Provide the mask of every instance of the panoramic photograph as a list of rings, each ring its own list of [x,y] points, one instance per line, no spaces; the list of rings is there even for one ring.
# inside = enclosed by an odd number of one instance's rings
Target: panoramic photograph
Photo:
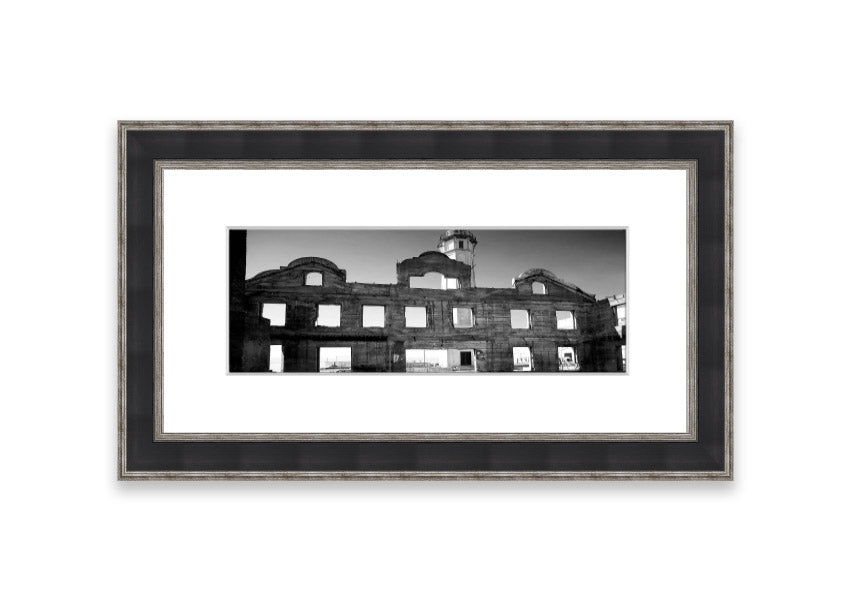
[[[229,229],[229,372],[234,373],[428,373],[627,373],[626,229]]]

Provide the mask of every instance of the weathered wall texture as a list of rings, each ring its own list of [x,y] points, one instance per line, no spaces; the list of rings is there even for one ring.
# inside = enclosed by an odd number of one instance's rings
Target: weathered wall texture
[[[302,258],[280,269],[263,272],[246,282],[244,304],[247,317],[241,367],[245,371],[267,371],[269,367],[269,344],[283,344],[285,372],[318,372],[320,347],[351,347],[353,371],[405,371],[405,349],[474,350],[478,371],[513,371],[513,346],[530,347],[535,371],[558,371],[557,347],[576,348],[580,371],[617,371],[621,369],[620,347],[624,342],[615,329],[615,314],[607,300],[601,301],[547,273],[528,274],[509,289],[470,288],[471,267],[438,253],[429,252],[398,264],[398,285],[347,283],[344,272],[332,263],[321,258]],[[407,278],[435,271],[460,280],[460,290],[410,289]],[[341,305],[341,318],[339,327],[315,326],[320,304]],[[264,303],[283,303],[287,305],[285,325],[272,327],[261,315]],[[384,306],[384,327],[366,328],[362,326],[362,308],[366,305]],[[406,327],[405,310],[407,306],[426,307],[427,322],[426,328]],[[473,309],[474,327],[458,328],[453,325],[453,307]],[[528,310],[531,326],[527,329],[512,328],[510,312],[514,309]],[[575,329],[557,330],[556,310],[569,310],[574,313]],[[323,286],[305,286],[305,275],[309,272],[322,272]],[[535,281],[545,282],[548,294],[532,294],[531,285]]]
[[[243,372],[244,342],[247,338],[245,328],[247,313],[245,307],[245,278],[247,234],[245,230],[230,230],[229,235],[229,344],[229,358],[230,372]]]

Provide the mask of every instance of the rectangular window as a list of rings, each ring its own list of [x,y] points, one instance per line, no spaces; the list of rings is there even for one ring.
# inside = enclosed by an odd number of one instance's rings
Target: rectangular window
[[[319,272],[311,272],[306,274],[305,281],[306,286],[323,286],[323,274]]]
[[[384,314],[385,310],[384,306],[375,306],[365,305],[363,308],[363,327],[367,328],[374,327],[383,328],[385,324]]]
[[[473,350],[469,349],[463,350],[449,349],[407,349],[405,353],[406,371],[419,373],[428,372],[432,373],[463,372],[477,372],[476,358]]]
[[[626,309],[625,305],[617,306],[616,311],[618,325],[625,325],[626,315]]]
[[[445,284],[444,289],[447,290],[453,290],[458,289],[458,278],[446,277],[444,284]]]
[[[405,354],[407,372],[446,372],[450,371],[447,350],[443,349],[406,349]]]
[[[426,308],[424,307],[407,306],[405,309],[405,322],[407,328],[426,328],[427,324]]]
[[[466,349],[464,350],[449,350],[448,353],[450,360],[450,370],[453,372],[477,372],[477,363],[474,351],[470,349]]]
[[[523,372],[532,371],[532,361],[531,352],[529,347],[513,347],[513,371],[521,371]]]
[[[315,326],[330,327],[339,327],[340,325],[341,305],[318,305],[318,312]]]
[[[409,288],[417,288],[441,290],[444,285],[444,276],[436,272],[431,272],[419,277],[415,276],[409,277]]]
[[[557,347],[558,355],[559,371],[578,371],[579,367],[574,347]]]
[[[575,325],[573,313],[574,312],[563,310],[556,311],[557,327],[559,329],[566,330],[570,330],[575,329]]]
[[[270,326],[284,326],[286,322],[286,311],[287,305],[282,303],[264,303],[262,307],[262,317],[270,320]]]
[[[474,323],[473,312],[471,308],[461,308],[453,307],[453,326],[457,328],[472,328]]]
[[[278,344],[276,345],[270,345],[269,350],[269,372],[280,373],[284,371],[284,362],[283,345]]]
[[[523,310],[513,309],[511,312],[511,328],[516,329],[529,329],[530,327],[529,310]]]
[[[319,351],[319,372],[351,372],[351,347],[321,347]]]
[[[458,244],[458,249],[463,250],[464,248],[464,241],[459,241]]]

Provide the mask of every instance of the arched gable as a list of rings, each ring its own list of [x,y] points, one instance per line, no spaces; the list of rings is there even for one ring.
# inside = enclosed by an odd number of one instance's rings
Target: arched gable
[[[586,301],[595,301],[595,296],[585,292],[575,285],[559,278],[551,271],[541,268],[532,268],[524,272],[512,280],[512,284],[515,289],[521,293],[526,294],[533,294],[533,283],[544,283],[546,290],[546,294],[555,294],[576,296]]]
[[[322,288],[343,288],[346,284],[346,271],[341,269],[334,263],[324,258],[316,257],[301,257],[290,262],[287,266],[283,266],[276,270],[266,270],[247,280],[246,285],[247,291],[254,288],[305,286],[308,274],[319,272],[322,276]]]
[[[435,251],[427,251],[416,257],[409,258],[397,264],[397,276],[398,284],[408,286],[410,277],[422,277],[428,273],[433,272],[440,274],[448,278],[457,278],[459,288],[471,288],[471,267],[464,263],[451,259],[442,253]]]

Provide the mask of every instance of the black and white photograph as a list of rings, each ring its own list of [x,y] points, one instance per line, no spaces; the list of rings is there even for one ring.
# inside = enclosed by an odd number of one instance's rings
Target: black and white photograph
[[[471,228],[383,228],[379,229],[265,228],[229,228],[229,369],[231,373],[479,373],[624,373],[628,370],[626,228],[547,229]]]

